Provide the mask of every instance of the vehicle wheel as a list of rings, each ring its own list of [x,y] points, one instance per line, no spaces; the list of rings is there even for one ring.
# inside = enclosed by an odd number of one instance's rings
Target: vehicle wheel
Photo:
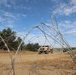
[[[41,52],[43,51],[39,51],[39,54],[43,53]]]
[[[46,51],[43,53],[47,54],[50,53]]]

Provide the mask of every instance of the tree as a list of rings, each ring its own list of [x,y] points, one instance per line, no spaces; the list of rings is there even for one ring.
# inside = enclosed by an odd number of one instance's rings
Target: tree
[[[22,37],[18,37],[16,41],[15,41],[13,46],[16,50],[22,41],[22,43],[20,47],[21,50],[23,50],[25,45],[21,38]]]
[[[38,49],[40,47],[38,43],[35,43],[34,46],[35,49]]]
[[[16,32],[11,30],[10,28],[4,29],[2,31],[0,31],[0,35],[2,37],[6,43],[9,49],[11,50],[17,50],[18,47],[20,44],[21,43],[20,49],[23,50],[25,48],[26,50],[30,50],[30,51],[37,51],[38,48],[39,48],[39,44],[37,43],[34,44],[32,43],[32,44],[29,43],[25,46],[25,44],[24,43],[23,40],[21,39],[21,37],[18,37],[16,36]],[[7,49],[1,38],[0,38],[0,49]],[[21,42],[22,42],[22,43]]]
[[[36,50],[40,47],[38,43],[32,44],[34,43],[28,43],[25,48],[26,50],[33,51],[38,51]]]
[[[9,49],[13,50],[14,48],[14,50],[18,48],[19,45],[22,40],[19,36],[16,40],[17,35],[16,37],[16,32],[11,30],[12,29],[8,28],[6,29],[2,29],[4,30],[0,31],[0,36],[3,38],[7,45]],[[1,38],[0,39],[0,49],[6,49],[6,48]],[[23,41],[20,47],[20,49],[23,49],[24,45],[24,43]]]
[[[0,34],[2,38],[3,38],[7,45],[8,45],[9,49],[11,49],[14,42],[16,38],[16,32],[11,30],[10,28],[6,28],[8,29],[3,29],[2,33],[1,31]],[[4,44],[1,39],[0,37],[0,48],[6,49],[6,48]]]

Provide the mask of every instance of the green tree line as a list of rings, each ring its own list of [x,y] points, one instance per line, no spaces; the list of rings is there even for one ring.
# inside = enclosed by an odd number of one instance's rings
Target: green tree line
[[[17,50],[18,47],[21,41],[23,42],[22,43],[20,47],[20,50],[24,50],[37,51],[38,47],[39,49],[39,44],[38,43],[32,44],[34,43],[29,43],[25,45],[24,41],[22,41],[22,39],[22,38],[17,36],[15,31],[13,31],[9,28],[5,29],[4,28],[1,32],[0,30],[0,35],[4,40],[10,50]],[[7,49],[4,43],[0,37],[0,49],[2,49],[7,50]]]

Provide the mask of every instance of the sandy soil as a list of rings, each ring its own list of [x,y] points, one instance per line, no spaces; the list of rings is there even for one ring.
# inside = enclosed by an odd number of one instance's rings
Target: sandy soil
[[[16,57],[14,66],[15,68],[14,67],[15,71],[15,75],[75,75],[76,69],[76,63],[75,65],[71,58],[69,54],[68,53],[58,52],[54,52],[52,55],[51,53],[47,54],[39,54],[36,52],[19,52],[17,56]],[[13,70],[11,70],[11,63],[10,57],[9,53],[0,53],[0,75],[8,75],[6,74],[11,75],[13,75]],[[14,59],[14,55],[15,55],[12,51],[12,56]],[[12,71],[9,73],[11,74],[8,74],[10,70]]]

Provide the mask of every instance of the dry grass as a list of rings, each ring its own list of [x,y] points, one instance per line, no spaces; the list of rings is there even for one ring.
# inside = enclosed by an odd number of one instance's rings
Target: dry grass
[[[23,51],[25,52],[19,52],[16,58],[15,65],[15,74],[18,75],[72,75],[74,74],[76,70],[76,66],[68,54],[69,53],[64,53],[60,52],[51,54],[52,53],[48,54],[38,54],[37,52],[33,52],[25,51],[27,52]],[[10,56],[9,58],[9,53],[0,53],[0,63],[1,61],[0,66],[0,75],[7,75],[7,74],[9,71],[11,67]],[[12,56],[14,56],[14,52],[12,52]],[[12,75],[12,72],[9,74]]]

